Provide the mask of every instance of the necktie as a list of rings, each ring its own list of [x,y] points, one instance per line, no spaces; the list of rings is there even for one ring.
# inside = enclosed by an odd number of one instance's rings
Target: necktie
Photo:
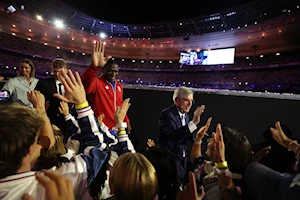
[[[59,94],[63,95],[62,90],[62,83],[59,83],[58,86]]]
[[[186,115],[182,115],[181,117],[182,125],[185,126],[186,125],[185,116]]]

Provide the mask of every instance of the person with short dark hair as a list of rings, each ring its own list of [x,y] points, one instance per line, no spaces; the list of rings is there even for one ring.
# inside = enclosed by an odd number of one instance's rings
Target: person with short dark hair
[[[110,130],[116,125],[114,119],[114,114],[117,108],[122,104],[123,100],[123,88],[121,84],[117,79],[119,71],[119,67],[117,62],[110,56],[108,56],[104,59],[99,59],[103,54],[104,49],[104,45],[102,41],[97,41],[94,45],[92,56],[92,61],[90,66],[86,70],[81,77],[87,94],[88,100],[97,117],[102,114],[106,115],[103,121]],[[131,128],[129,119],[127,114],[124,120],[127,124],[128,131],[130,132]],[[95,77],[101,69],[102,73],[101,77]]]

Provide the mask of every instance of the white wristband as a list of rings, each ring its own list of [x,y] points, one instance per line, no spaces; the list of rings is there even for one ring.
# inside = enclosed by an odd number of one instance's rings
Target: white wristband
[[[117,129],[122,128],[127,128],[127,123],[126,122],[122,122],[122,123],[116,125],[116,127]]]
[[[195,139],[194,138],[194,143],[200,145],[201,145],[202,141],[203,140],[198,141]]]

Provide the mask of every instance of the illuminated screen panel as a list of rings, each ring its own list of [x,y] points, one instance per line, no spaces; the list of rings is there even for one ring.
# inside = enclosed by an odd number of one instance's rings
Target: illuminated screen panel
[[[230,48],[226,49],[220,49],[207,51],[207,62],[204,64],[208,65],[223,64],[233,64],[234,62],[235,48]]]
[[[180,64],[183,65],[207,65],[226,64],[234,64],[235,48],[228,48],[226,49],[218,49],[212,50],[206,51],[208,50],[203,50],[199,52],[195,51],[187,52],[181,52],[180,55]]]
[[[207,58],[207,53],[205,51],[195,52],[197,51],[193,51],[189,52],[181,52],[180,55],[180,61],[179,61],[183,66],[183,64],[188,65],[202,65],[203,61],[205,61]]]

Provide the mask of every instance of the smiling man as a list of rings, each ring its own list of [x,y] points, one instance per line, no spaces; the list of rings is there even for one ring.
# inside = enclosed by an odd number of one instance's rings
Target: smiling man
[[[173,96],[173,100],[174,104],[164,109],[160,114],[158,123],[159,127],[159,144],[166,147],[174,154],[176,162],[177,170],[181,185],[183,187],[184,183],[187,165],[187,142],[190,138],[191,141],[194,137],[192,133],[197,129],[197,125],[200,121],[200,115],[205,111],[205,106],[203,105],[197,107],[194,112],[192,121],[190,121],[188,114],[194,102],[193,91],[189,88],[182,86],[174,90]]]
[[[123,100],[123,88],[121,84],[117,79],[119,71],[119,67],[117,62],[110,56],[108,56],[104,59],[102,59],[104,50],[104,45],[102,41],[97,41],[94,45],[92,56],[92,61],[90,65],[83,74],[81,78],[85,88],[87,95],[89,103],[94,111],[97,118],[101,114],[105,115],[103,121],[108,128],[111,129],[116,125],[114,119],[114,114],[117,108],[122,104]],[[125,121],[127,124],[128,130],[129,132],[131,128],[129,119],[126,114]],[[98,78],[97,75],[100,71],[101,68],[102,73]],[[103,66],[102,68],[98,66]]]
[[[52,71],[53,76],[44,79],[40,79],[35,89],[36,90],[40,91],[45,97],[45,99],[48,105],[47,112],[47,114],[52,124],[56,125],[64,134],[66,137],[67,135],[65,125],[66,123],[64,117],[60,112],[59,109],[61,100],[60,100],[53,96],[56,93],[63,95],[64,95],[64,87],[60,81],[58,79],[58,73],[62,72],[63,71],[67,71],[67,62],[62,58],[57,58],[52,61],[51,65]]]

